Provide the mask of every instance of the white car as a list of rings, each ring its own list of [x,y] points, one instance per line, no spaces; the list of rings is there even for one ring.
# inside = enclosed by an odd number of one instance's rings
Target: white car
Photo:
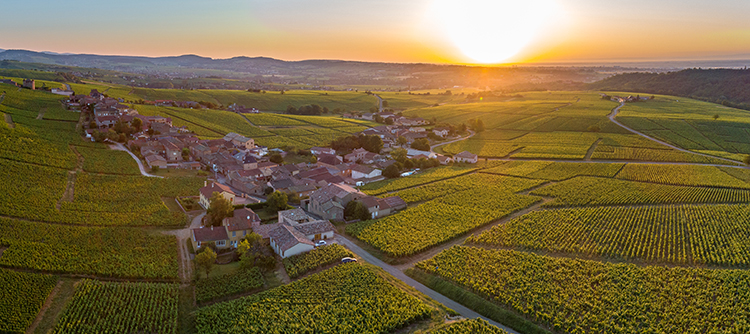
[[[318,240],[320,241],[315,242],[314,246],[317,247],[323,246],[327,244],[326,241],[322,240]]]

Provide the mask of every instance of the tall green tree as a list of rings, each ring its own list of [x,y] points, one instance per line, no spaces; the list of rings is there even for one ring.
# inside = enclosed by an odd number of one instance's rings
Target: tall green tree
[[[214,192],[211,197],[209,207],[207,211],[208,216],[208,220],[209,226],[221,226],[223,219],[232,216],[234,208],[231,202],[225,198],[218,192]]]
[[[267,208],[272,209],[270,210],[277,211],[286,210],[288,203],[288,197],[284,192],[276,191],[267,197]]]
[[[209,275],[216,261],[217,255],[212,249],[207,247],[205,250],[196,255],[195,259],[197,267],[198,267],[206,271],[206,278]]]

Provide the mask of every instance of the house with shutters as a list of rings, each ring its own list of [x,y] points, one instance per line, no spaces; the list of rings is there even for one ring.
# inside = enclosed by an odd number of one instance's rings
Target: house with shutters
[[[217,249],[232,248],[236,248],[241,240],[253,232],[253,228],[259,226],[261,221],[258,215],[248,208],[235,209],[232,217],[225,218],[222,222],[222,226],[214,226],[197,228],[191,230],[191,240],[193,244],[193,248],[197,250],[210,242],[214,243]]]
[[[210,205],[210,200],[214,192],[218,192],[226,199],[230,201],[230,203],[234,203],[235,198],[239,196],[232,189],[225,185],[213,181],[210,185],[207,185],[207,181],[204,181],[204,187],[200,188],[199,201],[200,205],[205,209],[208,209]]]

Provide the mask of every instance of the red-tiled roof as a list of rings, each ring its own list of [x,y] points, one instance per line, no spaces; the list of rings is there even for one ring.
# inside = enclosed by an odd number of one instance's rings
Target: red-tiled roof
[[[215,227],[211,226],[213,227],[208,227],[192,229],[193,238],[195,241],[206,242],[224,240],[228,239],[228,235],[225,228],[223,226],[219,227]]]

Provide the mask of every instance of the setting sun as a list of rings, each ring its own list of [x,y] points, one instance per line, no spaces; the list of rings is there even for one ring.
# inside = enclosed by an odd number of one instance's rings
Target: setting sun
[[[434,0],[432,12],[449,39],[464,55],[479,63],[497,63],[505,61],[519,53],[537,37],[550,20],[561,13],[559,5],[553,0],[529,0],[525,1],[503,0],[469,0],[458,2],[447,0]]]

